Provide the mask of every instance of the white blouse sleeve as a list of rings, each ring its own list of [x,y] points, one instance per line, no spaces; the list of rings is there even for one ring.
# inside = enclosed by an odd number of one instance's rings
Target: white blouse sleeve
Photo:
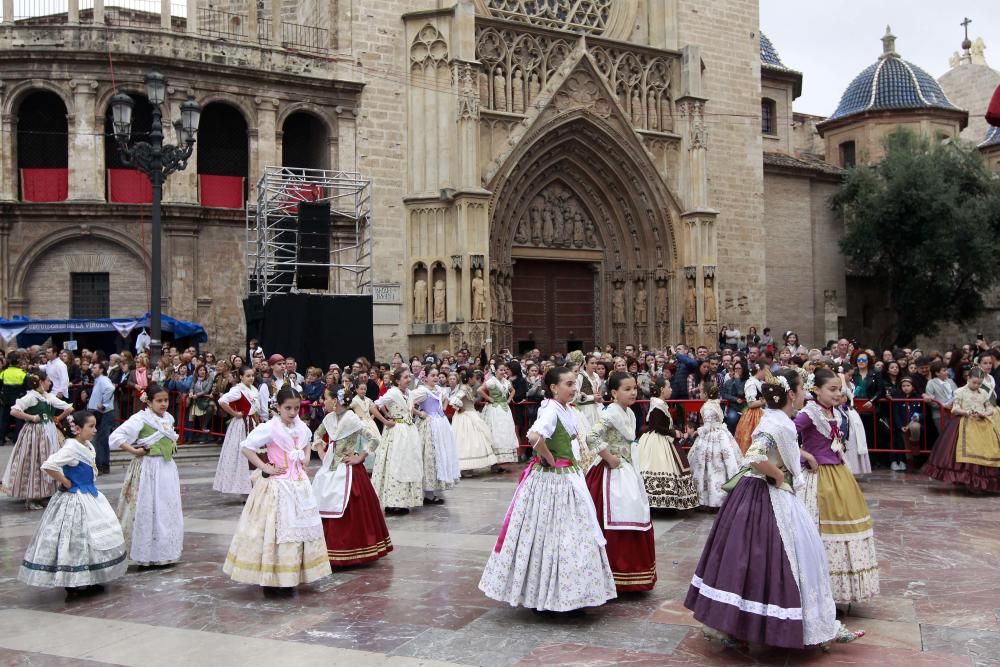
[[[123,444],[131,444],[136,442],[139,438],[139,434],[143,425],[141,412],[132,416],[112,432],[109,436],[109,448],[113,450],[120,449]]]
[[[272,422],[270,421],[253,429],[244,440],[240,444],[240,448],[256,451],[265,447],[271,441],[271,434]]]
[[[760,386],[757,381],[752,380],[745,383],[745,398],[747,402],[750,402],[758,400]]]
[[[418,406],[424,402],[430,395],[430,391],[424,386],[420,386],[412,391],[411,390],[410,401],[413,406]]]
[[[558,421],[558,411],[550,405],[540,409],[536,419],[528,431],[528,435],[535,433],[545,439],[550,438],[555,431]]]
[[[38,394],[34,391],[29,391],[23,396],[15,400],[13,407],[14,408],[22,412],[26,411],[28,409],[37,405],[39,399]]]
[[[71,404],[70,404],[51,393],[45,395],[45,400],[54,408],[59,411],[64,411],[68,408],[72,408]]]
[[[374,401],[374,405],[379,408],[388,407],[392,402],[403,398],[403,397],[400,391],[397,387],[391,387],[386,393]]]
[[[73,467],[79,464],[79,458],[74,454],[72,446],[65,445],[49,456],[41,466],[41,470],[61,471],[62,467],[67,466]]]
[[[233,402],[237,401],[241,398],[242,394],[241,390],[239,388],[239,384],[232,387],[218,399],[219,403],[228,405]]]

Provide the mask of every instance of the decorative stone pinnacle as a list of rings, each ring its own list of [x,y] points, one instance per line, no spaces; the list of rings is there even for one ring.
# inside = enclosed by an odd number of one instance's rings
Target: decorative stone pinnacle
[[[896,36],[892,34],[890,26],[887,24],[885,35],[880,39],[883,43],[883,51],[882,58],[893,57],[898,57],[899,55],[895,49],[895,44]]]

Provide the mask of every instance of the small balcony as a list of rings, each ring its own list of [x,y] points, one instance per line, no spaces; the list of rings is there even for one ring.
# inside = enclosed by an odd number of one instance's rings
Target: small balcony
[[[242,45],[277,49],[308,56],[327,56],[333,47],[330,31],[322,27],[285,21],[275,22],[270,15],[262,15],[255,0],[248,2],[244,13],[218,9],[200,0],[0,0],[0,26],[24,27],[103,26],[175,33]],[[280,10],[281,2],[268,1],[268,6]]]

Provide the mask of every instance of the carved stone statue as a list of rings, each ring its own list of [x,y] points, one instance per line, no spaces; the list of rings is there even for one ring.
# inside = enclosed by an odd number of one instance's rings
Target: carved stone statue
[[[705,318],[705,322],[714,322],[718,320],[717,307],[716,299],[713,285],[714,281],[712,277],[706,276],[704,280],[704,296]]]
[[[474,275],[471,285],[472,293],[472,320],[485,320],[485,284],[482,277],[482,270],[477,270]]]
[[[697,290],[695,278],[691,277],[688,281],[688,287],[685,302],[685,306],[684,317],[686,325],[693,325],[697,323]]]
[[[546,208],[542,213],[543,224],[542,225],[542,245],[550,245],[553,243],[554,235],[554,227],[553,210]]]
[[[529,222],[527,217],[520,220],[516,228],[514,242],[520,244],[527,244],[529,241]],[[529,215],[532,213],[529,210]]]
[[[414,323],[422,324],[427,322],[427,300],[428,294],[426,281],[422,279],[418,279],[414,284],[413,297],[414,301],[413,306],[413,319]]]
[[[438,323],[446,321],[446,289],[444,280],[437,280],[434,285],[433,296],[433,308],[434,322]]]
[[[581,212],[577,211],[573,218],[573,245],[579,248],[584,246],[586,242],[584,221]]]
[[[612,315],[613,323],[618,324],[625,324],[625,303],[624,290],[619,286],[615,286],[612,296]]]
[[[557,245],[564,245],[568,236],[566,230],[564,210],[561,206],[556,206],[551,208],[554,222],[553,227],[553,242]]]
[[[494,81],[494,97],[495,109],[502,111],[508,111],[507,103],[506,84],[503,72],[499,68],[495,70]]]
[[[513,113],[524,113],[524,85],[522,71],[519,69],[515,71],[512,83],[512,87]]]
[[[669,305],[668,292],[665,285],[658,286],[656,291],[655,312],[656,321],[660,323],[666,323],[669,319]]]
[[[633,123],[638,126],[642,126],[642,103],[638,89],[634,89],[631,100],[632,118]]]
[[[532,72],[529,82],[529,96],[530,94],[529,102],[534,101],[537,97],[540,91],[540,82],[537,72]]]
[[[587,247],[594,248],[598,247],[598,242],[596,234],[596,229],[593,221],[588,219],[585,223],[585,240]]]
[[[644,282],[639,282],[637,288],[635,300],[635,324],[646,324],[647,320],[647,303],[648,297]]]
[[[503,288],[503,294],[505,307],[504,310],[504,317],[503,321],[508,322],[513,321],[513,305],[510,278],[508,278],[504,281]]]

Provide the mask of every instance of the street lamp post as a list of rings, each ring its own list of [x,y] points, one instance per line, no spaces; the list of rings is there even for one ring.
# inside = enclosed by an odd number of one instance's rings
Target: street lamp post
[[[152,239],[150,317],[150,362],[153,367],[159,360],[162,346],[161,327],[161,204],[163,183],[169,174],[185,169],[192,153],[200,121],[201,107],[191,98],[181,104],[181,118],[175,121],[176,145],[164,144],[161,106],[166,98],[167,80],[160,74],[152,70],[144,77],[147,97],[152,107],[152,123],[149,140],[130,143],[134,100],[122,91],[111,99],[114,132],[121,158],[125,166],[133,166],[148,176],[152,187]]]

